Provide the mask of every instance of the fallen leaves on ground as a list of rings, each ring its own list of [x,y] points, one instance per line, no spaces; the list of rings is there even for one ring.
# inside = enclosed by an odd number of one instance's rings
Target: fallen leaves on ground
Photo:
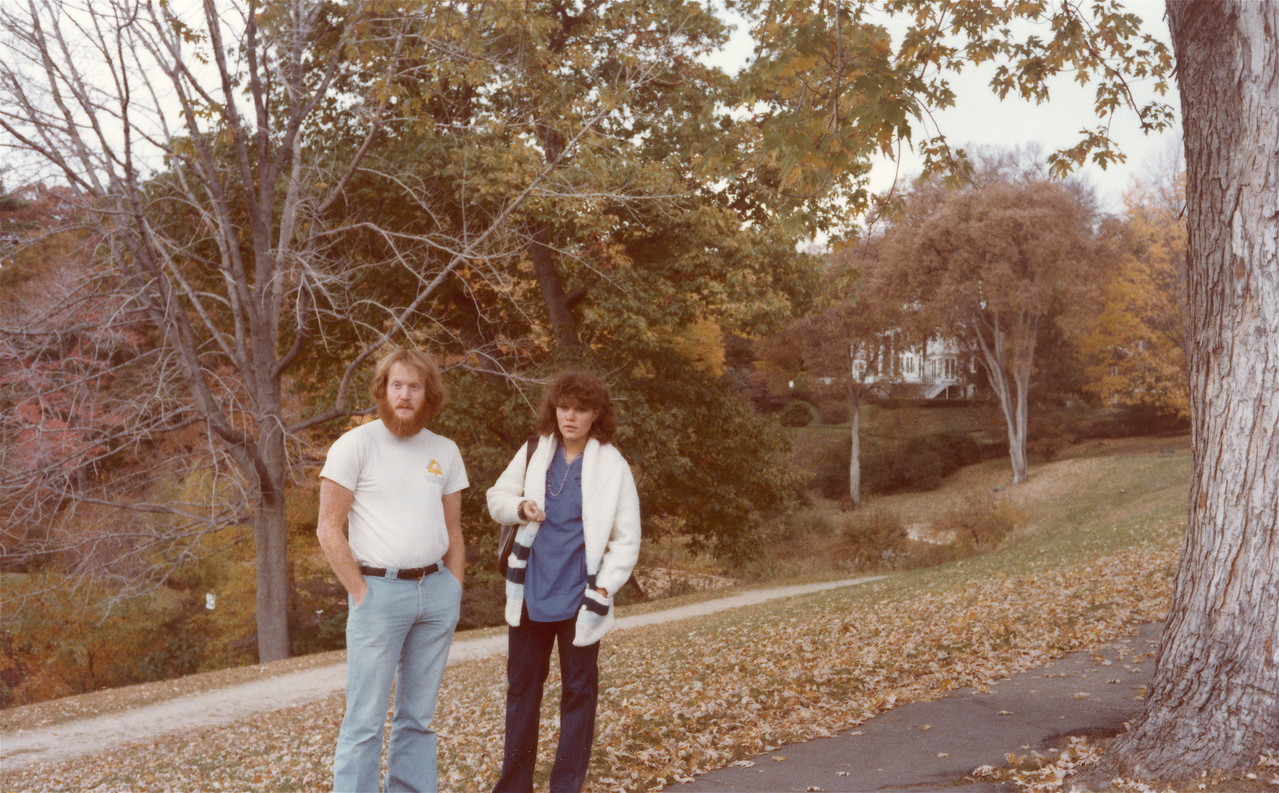
[[[1008,755],[1006,767],[980,766],[971,772],[972,778],[977,781],[1012,783],[1022,793],[1072,793],[1080,789],[1071,781],[1078,775],[1094,768],[1102,758],[1103,751],[1100,745],[1080,736],[1073,736],[1062,750],[1051,750],[1049,754],[1032,753],[1026,756]],[[1279,786],[1279,773],[1266,773],[1267,766],[1279,767],[1279,749],[1261,753],[1255,766],[1260,772],[1243,774],[1243,779],[1224,777],[1231,782],[1223,789],[1240,791],[1267,789],[1263,786]],[[1116,778],[1108,781],[1107,789],[1113,793],[1176,793],[1174,789],[1156,787],[1144,782],[1130,779]],[[1191,790],[1218,789],[1215,783],[1192,783]],[[1250,786],[1247,782],[1257,783]]]
[[[1163,618],[1176,553],[1169,543],[1149,544],[1098,558],[1007,573],[990,564],[973,575],[919,573],[909,586],[891,580],[610,636],[601,651],[601,697],[588,790],[653,791],[697,773],[732,765],[791,743],[825,737],[862,722],[893,705],[938,698],[960,687],[982,686],[1069,653],[1132,633],[1136,625]],[[224,727],[209,728],[75,762],[45,765],[0,777],[0,790],[185,791],[323,790],[330,784],[331,755],[342,711],[341,695]],[[504,705],[504,659],[488,659],[449,669],[435,725],[440,735],[440,778],[444,791],[489,790],[501,762]],[[543,716],[539,779],[543,787],[553,755],[559,687],[548,683]]]

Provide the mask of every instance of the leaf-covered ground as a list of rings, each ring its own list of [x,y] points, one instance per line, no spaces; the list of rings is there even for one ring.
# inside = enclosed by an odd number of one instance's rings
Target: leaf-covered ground
[[[897,704],[938,697],[961,686],[980,685],[1078,649],[1100,644],[1163,616],[1174,559],[1175,517],[1159,525],[1132,526],[1121,532],[1132,539],[1117,543],[1101,529],[1064,549],[1059,543],[995,554],[846,591],[809,597],[610,637],[602,653],[603,687],[590,790],[653,791],[676,779],[723,766],[788,743],[829,735]],[[0,778],[4,790],[323,790],[329,783],[329,764],[343,702],[339,696],[228,727],[208,729],[84,761],[38,768]],[[442,787],[457,792],[490,788],[501,754],[503,668],[500,659],[457,666],[447,676],[439,717]],[[557,687],[548,686],[544,726],[543,767],[553,751]]]
[[[594,791],[648,791],[699,772],[726,766],[784,744],[833,734],[898,704],[936,698],[963,686],[979,686],[1076,650],[1104,643],[1164,615],[1184,515],[1188,460],[1182,449],[1136,449],[1038,467],[1030,483],[1006,492],[1029,515],[1032,527],[998,552],[863,585],[610,636],[601,652],[602,688],[595,752],[587,788]],[[0,775],[0,790],[203,791],[326,790],[343,698],[339,695],[226,727],[204,729],[92,758]],[[446,677],[439,716],[442,788],[452,792],[489,790],[500,762],[504,676],[501,658],[453,666]],[[942,492],[884,499],[898,509],[932,513],[967,490],[989,490],[1002,475],[993,468],[971,468],[951,479]],[[557,689],[553,673],[544,708],[541,786],[554,748]],[[110,710],[122,704],[110,697],[88,710]]]

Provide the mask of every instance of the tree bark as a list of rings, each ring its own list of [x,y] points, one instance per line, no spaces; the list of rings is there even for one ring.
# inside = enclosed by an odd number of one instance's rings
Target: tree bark
[[[291,644],[288,620],[291,594],[287,552],[286,483],[288,468],[283,427],[277,408],[275,421],[262,421],[258,444],[263,462],[256,489],[257,501],[253,516],[253,527],[256,555],[256,590],[255,595],[258,660],[263,663],[291,657]]]
[[[997,397],[1005,420],[1013,485],[1020,484],[1028,478],[1028,466],[1025,448],[1026,442],[1030,364],[1033,359],[1033,347],[1028,356],[1018,354],[1024,347],[1025,341],[1011,340],[997,318],[990,322],[988,338],[980,329],[975,335],[981,355],[981,363],[987,372],[989,382]],[[1021,335],[1026,335],[1026,328],[1021,328]]]
[[[549,244],[549,232],[544,224],[538,223],[532,235],[530,245],[530,255],[552,326],[558,347],[562,349],[575,349],[581,346],[568,294],[564,290],[563,283],[556,265],[553,252]]]
[[[860,506],[861,500],[860,473],[860,401],[861,391],[860,386],[854,383],[850,388],[850,402],[851,406],[850,419],[850,447],[849,490],[850,498],[854,508]]]
[[[1193,467],[1188,526],[1151,696],[1135,727],[1113,745],[1110,764],[1117,772],[1176,781],[1209,769],[1243,770],[1279,740],[1279,159],[1279,2],[1168,0],[1168,16],[1177,58],[1188,181],[1188,329]]]

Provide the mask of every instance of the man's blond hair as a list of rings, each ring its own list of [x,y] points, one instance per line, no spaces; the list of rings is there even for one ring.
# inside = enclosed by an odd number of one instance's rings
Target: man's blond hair
[[[425,395],[425,409],[427,421],[435,420],[444,405],[446,396],[441,374],[433,359],[425,353],[417,350],[395,350],[384,356],[378,363],[375,369],[371,387],[371,393],[374,400],[381,403],[385,398],[391,367],[398,363],[413,369],[422,377]]]

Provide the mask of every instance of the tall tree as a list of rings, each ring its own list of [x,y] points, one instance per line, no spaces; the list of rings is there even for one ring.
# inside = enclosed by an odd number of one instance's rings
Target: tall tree
[[[935,184],[921,184],[909,200],[904,217],[887,231],[882,245],[883,254],[872,276],[874,294],[880,300],[903,307],[903,322],[964,341],[975,350],[1004,415],[1014,485],[1027,479],[1026,441],[1029,392],[1041,322],[1064,319],[1053,307],[1064,305],[1080,310],[1088,305],[1096,274],[1104,264],[1105,249],[1097,235],[1090,200],[1076,187],[1034,179],[1017,181],[1001,178],[966,189],[951,192]]]
[[[888,304],[864,296],[859,289],[862,263],[874,257],[874,241],[861,241],[846,246],[831,256],[828,265],[828,291],[819,310],[796,319],[763,342],[760,353],[764,366],[790,380],[802,373],[829,381],[844,391],[850,409],[848,496],[855,508],[861,504],[861,410],[863,400],[870,394],[881,357],[889,347],[889,335],[896,331]]]
[[[1279,43],[1279,2],[1168,0],[1168,16],[1177,57],[1187,171],[1188,279],[1188,340],[1193,467],[1188,525],[1155,677],[1144,711],[1131,731],[1117,739],[1112,758],[1120,771],[1179,780],[1210,769],[1245,770],[1279,737],[1279,497],[1279,289]]]
[[[1184,179],[1171,191],[1146,187],[1134,188],[1125,198],[1126,209],[1119,232],[1120,258],[1107,285],[1103,307],[1095,325],[1080,341],[1087,368],[1087,388],[1107,403],[1141,405],[1185,417],[1189,411],[1186,371],[1184,318],[1186,233],[1180,214],[1184,199]]]
[[[479,298],[475,329],[503,340],[485,360],[467,364],[534,380],[554,365],[587,365],[609,373],[617,393],[628,401],[622,442],[639,473],[639,486],[654,527],[676,529],[698,543],[736,552],[751,546],[751,521],[767,521],[791,489],[778,464],[783,438],[747,409],[717,373],[700,365],[700,352],[717,346],[719,332],[765,334],[790,315],[792,302],[812,292],[817,274],[815,258],[796,253],[794,235],[768,214],[765,194],[740,195],[736,166],[754,150],[754,126],[721,106],[733,98],[731,81],[700,58],[724,41],[724,26],[706,4],[684,0],[552,2],[531,2],[514,18],[494,6],[486,59],[506,65],[502,92],[487,91],[471,103],[484,112],[525,120],[493,137],[500,147],[484,160],[489,181],[520,181],[506,173],[541,166],[554,154],[561,161],[548,183],[560,187],[558,196],[543,190],[516,213],[520,247],[500,262],[505,287],[519,293],[518,312],[497,308],[491,298]],[[510,426],[497,425],[472,441],[471,447],[512,447],[526,432],[527,406],[518,406]],[[575,149],[559,155],[562,141],[596,113],[603,115]],[[652,75],[646,90],[620,91],[636,72]],[[485,294],[468,271],[458,273],[467,294]],[[756,451],[743,453],[731,429],[757,441]]]
[[[1188,216],[1187,328],[1194,467],[1189,524],[1164,646],[1144,718],[1113,747],[1114,768],[1178,778],[1217,768],[1246,769],[1278,733],[1279,620],[1278,508],[1273,483],[1279,476],[1278,406],[1274,344],[1279,288],[1275,140],[1279,140],[1278,71],[1279,3],[1247,0],[1168,0],[1168,16],[1176,50],[1186,159]],[[945,107],[952,103],[945,72],[962,68],[964,60],[997,62],[992,91],[1045,101],[1051,76],[1071,69],[1096,86],[1098,116],[1107,117],[1127,106],[1136,110],[1145,129],[1163,128],[1171,119],[1171,109],[1158,102],[1137,106],[1129,86],[1133,78],[1154,78],[1157,90],[1168,86],[1173,62],[1165,45],[1140,32],[1140,21],[1114,0],[1083,5],[1070,2],[1012,3],[893,0],[886,10],[909,18],[894,63],[915,65],[934,78],[933,92],[916,92],[925,105]],[[1121,158],[1102,125],[1086,133],[1078,146],[1053,154],[1055,174],[1089,158],[1104,162]],[[1017,38],[1012,21],[1023,18],[1045,23],[1052,35]]]
[[[544,163],[505,189],[493,210],[475,214],[397,161],[371,155],[378,141],[399,139],[407,123],[402,105],[445,104],[452,96],[436,89],[449,73],[494,72],[465,36],[465,10],[444,2],[405,7],[371,0],[348,4],[206,0],[197,8],[124,0],[77,4],[33,0],[0,8],[0,28],[13,44],[0,67],[0,126],[23,152],[73,188],[106,269],[98,287],[113,290],[124,319],[144,322],[159,341],[152,366],[167,409],[136,430],[144,437],[197,423],[208,435],[204,454],[170,459],[173,478],[181,482],[200,466],[210,477],[203,506],[151,500],[144,494],[66,489],[55,495],[65,500],[92,497],[126,508],[204,518],[208,524],[247,523],[256,550],[258,650],[263,662],[289,654],[285,492],[298,452],[299,432],[357,410],[361,366],[383,345],[431,324],[433,303],[456,272],[466,266],[494,279],[485,255],[505,246],[515,208],[544,184],[555,163]],[[349,189],[357,186],[396,196],[426,221],[405,229],[392,218],[368,218],[351,211]],[[326,406],[304,410],[289,396],[293,373],[329,381]],[[388,275],[396,290],[366,294],[350,288],[372,280],[371,271]],[[446,116],[426,114],[435,142],[457,134]],[[570,153],[599,116],[586,115],[562,145]],[[488,131],[512,119],[491,115],[481,125]],[[237,489],[245,495],[229,511],[222,499]],[[300,363],[328,361],[328,368],[295,369]],[[46,339],[62,332],[55,321],[43,330]],[[39,343],[38,334],[5,334]],[[333,352],[346,352],[334,367]],[[431,222],[461,216],[458,223]]]

